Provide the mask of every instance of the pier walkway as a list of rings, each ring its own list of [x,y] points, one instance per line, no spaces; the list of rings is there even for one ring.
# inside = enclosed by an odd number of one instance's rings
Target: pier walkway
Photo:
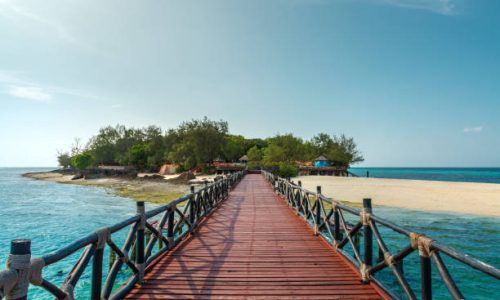
[[[245,176],[225,201],[202,222],[193,235],[183,241],[146,270],[145,280],[144,284],[136,284],[125,299],[291,299],[381,299],[386,298],[380,288],[374,284],[362,284],[359,275],[352,266],[321,238],[314,235],[310,227],[287,206],[286,202],[275,194],[270,184],[259,174],[250,174]]]

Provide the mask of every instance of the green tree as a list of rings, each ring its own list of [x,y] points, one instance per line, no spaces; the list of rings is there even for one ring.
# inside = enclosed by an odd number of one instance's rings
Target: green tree
[[[298,170],[297,166],[291,163],[280,163],[280,165],[278,171],[278,175],[281,177],[285,178],[292,177],[296,177],[298,174]]]
[[[245,139],[243,136],[239,135],[227,135],[225,138],[225,144],[223,150],[223,155],[226,161],[230,161],[232,162],[236,161],[246,153],[245,148]]]
[[[348,167],[352,164],[364,161],[364,159],[352,137],[349,138],[344,135],[338,137],[334,137],[334,145],[330,149],[327,154],[327,158],[335,164]]]
[[[329,135],[325,133],[320,133],[312,138],[310,142],[310,143],[314,150],[314,156],[324,155],[334,146],[334,142],[333,138]]]
[[[145,166],[148,170],[153,171],[157,171],[161,166],[164,162],[165,144],[165,138],[163,135],[162,129],[156,126],[150,126],[144,129],[144,136],[146,148],[146,153],[147,157]]]
[[[88,168],[93,165],[94,158],[91,153],[87,151],[88,152],[83,152],[72,157],[71,160],[71,164],[76,168],[79,170],[84,170]]]
[[[58,152],[57,158],[59,166],[60,166],[66,169],[67,168],[71,166],[71,156],[66,152]]]
[[[118,152],[116,148],[116,143],[119,137],[118,126],[115,128],[111,126],[108,126],[100,129],[98,134],[90,139],[87,148],[91,151],[94,158],[96,164],[113,164],[118,162]],[[125,155],[126,151],[120,153]]]
[[[248,161],[257,162],[257,161],[261,161],[263,157],[262,151],[256,146],[250,148],[247,153]]]
[[[136,167],[141,170],[145,168],[147,161],[148,158],[147,153],[147,145],[143,144],[138,144],[134,145],[128,150],[129,162]]]
[[[283,162],[300,161],[306,159],[305,154],[305,149],[304,144],[302,139],[296,137],[291,134],[286,134],[284,135],[277,135],[267,140],[268,146],[264,150],[264,160],[269,163],[272,162]]]
[[[285,161],[288,161],[288,159],[283,148],[273,143],[272,143],[263,150],[263,159],[265,163],[270,164],[277,163]]]
[[[228,131],[228,124],[224,121],[212,121],[206,117],[201,120],[192,120],[181,124],[176,131],[178,142],[173,146],[173,150],[168,154],[168,158],[174,162],[183,164],[185,168],[212,162],[216,159],[222,157],[225,144],[225,138]]]
[[[244,143],[244,152],[247,153],[249,149],[254,148],[252,147],[257,147],[258,149],[262,149],[268,146],[267,141],[263,139],[259,138],[254,138],[250,139],[245,139],[243,143]]]

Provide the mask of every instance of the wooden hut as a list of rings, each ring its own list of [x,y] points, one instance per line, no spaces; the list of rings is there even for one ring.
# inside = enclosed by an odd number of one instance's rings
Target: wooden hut
[[[321,155],[322,156],[320,156],[314,160],[314,167],[317,168],[322,168],[329,167],[330,165],[330,163],[328,159]]]
[[[248,162],[248,158],[247,155],[243,155],[243,156],[239,158],[239,162],[242,163],[246,164]]]

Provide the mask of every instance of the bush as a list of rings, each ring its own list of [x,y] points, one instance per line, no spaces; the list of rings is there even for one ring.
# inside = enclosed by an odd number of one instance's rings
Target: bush
[[[278,170],[278,175],[281,177],[285,178],[292,177],[296,177],[298,174],[298,170],[297,166],[294,165],[289,163],[281,163]]]
[[[58,153],[57,159],[60,166],[64,168],[65,169],[70,167],[71,165],[71,158],[69,154],[67,153]]]
[[[257,170],[261,169],[261,162],[259,161],[249,161],[247,164],[247,169],[252,170]]]
[[[78,154],[72,157],[71,160],[72,165],[79,170],[84,170],[93,165],[94,157],[88,152],[83,152],[85,153]]]

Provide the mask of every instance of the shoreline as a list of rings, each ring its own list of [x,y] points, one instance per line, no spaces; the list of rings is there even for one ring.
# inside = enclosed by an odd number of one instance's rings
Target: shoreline
[[[320,185],[325,196],[344,202],[344,201],[361,205],[363,198],[372,198],[373,205],[408,209],[432,212],[453,213],[492,217],[500,217],[500,184],[462,182],[419,180],[354,177],[309,176],[300,176],[293,179],[296,183],[299,179],[305,189],[316,191],[316,186]]]
[[[95,187],[110,189],[114,195],[131,199],[137,201],[142,201],[159,204],[165,204],[181,197],[190,192],[190,184],[171,183],[166,180],[156,179],[152,180],[139,177],[134,179],[119,177],[107,177],[92,179],[80,179],[72,180],[74,174],[64,174],[55,170],[54,171],[38,172],[28,172],[21,175],[27,178],[62,184],[70,184]]]
[[[303,187],[314,192],[317,185],[321,185],[324,195],[354,207],[361,207],[362,198],[372,198],[373,206],[382,206],[432,212],[453,213],[490,217],[500,217],[500,184],[402,179],[395,179],[354,177],[312,176],[300,176],[293,179],[295,181],[302,180]],[[119,177],[107,177],[95,179],[82,179],[72,180],[73,174],[65,174],[55,171],[31,172],[22,175],[27,178],[65,184],[72,184],[105,188],[109,188],[115,195],[132,199],[136,201],[144,201],[152,203],[163,204],[170,202],[190,192],[188,183],[174,183],[166,180],[176,176],[165,176],[165,180],[155,179],[143,179],[142,177],[149,174],[142,174],[137,178],[131,179]],[[212,176],[202,176],[208,179]]]

